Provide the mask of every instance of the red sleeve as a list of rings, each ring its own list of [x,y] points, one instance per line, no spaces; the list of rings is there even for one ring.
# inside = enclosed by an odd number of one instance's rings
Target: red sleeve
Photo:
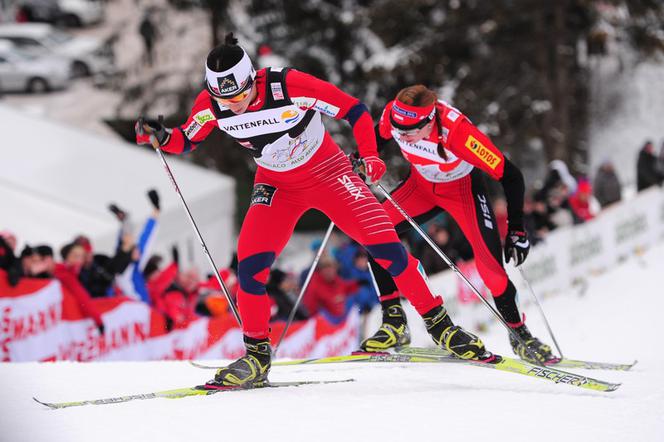
[[[178,268],[176,264],[172,263],[162,271],[148,281],[147,284],[148,292],[154,306],[158,308],[158,309],[162,307],[162,297],[167,288],[174,282],[178,272]]]
[[[449,135],[449,141],[446,147],[460,158],[479,168],[496,180],[502,179],[505,164],[505,160],[503,154],[492,142],[489,138],[485,135],[464,116],[462,119],[454,128]]]
[[[336,119],[345,119],[350,122],[358,147],[361,157],[378,156],[377,148],[372,119],[366,107],[356,98],[344,92],[332,84],[305,73],[291,69],[286,75],[286,85],[289,96],[295,105],[307,109],[312,109]]]
[[[91,296],[72,271],[61,264],[56,266],[54,273],[54,276],[59,280],[62,285],[70,294],[74,296],[84,315],[93,319],[98,326],[103,324],[100,313],[93,305]]]
[[[162,148],[166,152],[178,154],[189,152],[195,149],[198,143],[202,142],[209,134],[216,125],[217,119],[214,114],[211,99],[207,91],[202,91],[197,97],[192,108],[190,115],[184,124],[173,129],[170,139]]]

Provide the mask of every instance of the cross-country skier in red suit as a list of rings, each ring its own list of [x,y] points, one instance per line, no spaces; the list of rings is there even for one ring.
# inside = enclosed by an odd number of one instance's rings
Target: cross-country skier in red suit
[[[504,248],[506,262],[513,258],[515,266],[521,265],[529,252],[529,243],[523,224],[524,180],[520,170],[504,156],[494,144],[458,110],[437,98],[434,92],[421,85],[416,85],[401,90],[395,99],[387,104],[375,129],[379,149],[392,138],[397,142],[403,155],[411,164],[409,176],[392,192],[393,199],[415,220],[422,223],[444,210],[453,217],[472,246],[478,271],[492,294],[498,311],[542,362],[550,361],[554,358],[550,347],[531,335],[516,305],[516,290],[503,268],[503,252],[496,222],[486,190],[483,174],[488,175],[502,184],[508,205],[508,231]],[[405,316],[399,300],[399,293],[390,275],[374,262],[370,263],[379,287],[384,322],[377,332],[360,345],[364,351],[383,351],[389,348],[407,345],[410,339]],[[400,235],[412,227],[388,200],[382,203]],[[523,359],[533,360],[524,347],[510,335],[512,349]]]
[[[309,209],[315,208],[323,212],[342,230],[365,247],[378,263],[385,268],[401,291],[422,316],[433,339],[440,345],[462,358],[473,359],[489,357],[481,340],[452,323],[439,298],[432,295],[418,269],[419,262],[404,249],[386,212],[357,174],[353,172],[350,161],[323,127],[321,115],[347,120],[351,125],[369,179],[378,181],[385,171],[385,166],[378,156],[372,120],[366,107],[355,98],[324,81],[293,69],[266,68],[255,72],[248,56],[230,33],[224,44],[210,51],[206,65],[206,89],[196,97],[191,114],[184,125],[171,129],[163,127],[159,122],[147,120],[140,126],[137,122],[137,143],[158,145],[165,151],[178,154],[191,151],[215,128],[225,131],[253,155],[258,166],[250,206],[238,237],[238,303],[247,355],[217,371],[214,379],[205,384],[210,388],[229,386],[256,386],[266,381],[271,362],[269,331],[270,303],[265,287],[270,267],[288,241],[299,218]]]

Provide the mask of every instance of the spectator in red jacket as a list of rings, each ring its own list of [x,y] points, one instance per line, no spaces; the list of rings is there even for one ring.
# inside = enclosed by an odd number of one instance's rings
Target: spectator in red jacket
[[[195,267],[183,272],[178,272],[174,284],[167,288],[162,297],[162,303],[166,317],[168,328],[171,329],[184,328],[192,321],[197,318],[195,311],[198,300],[198,292],[201,281],[200,275]]]
[[[347,311],[347,301],[351,294],[357,291],[359,287],[358,283],[354,281],[345,281],[338,274],[338,265],[334,259],[328,256],[323,256],[320,260],[317,268],[312,277],[303,299],[303,302],[308,312],[312,315],[320,312],[334,322],[342,321]]]
[[[100,334],[104,334],[104,324],[100,313],[93,304],[90,294],[85,288],[79,280],[79,274],[84,263],[86,254],[85,249],[80,245],[75,243],[71,243],[64,246],[61,250],[61,255],[63,259],[63,263],[59,263],[55,265],[55,278],[58,279],[65,289],[69,291],[76,299],[83,314],[93,320]]]
[[[594,214],[591,208],[592,186],[587,180],[580,180],[578,184],[577,190],[573,195],[569,197],[569,203],[573,213],[575,221],[575,223],[582,223],[594,218]]]

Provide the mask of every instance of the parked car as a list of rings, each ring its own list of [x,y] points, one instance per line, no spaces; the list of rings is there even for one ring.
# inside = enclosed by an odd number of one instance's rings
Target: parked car
[[[104,17],[104,7],[100,0],[17,0],[15,5],[16,9],[16,21],[21,22],[39,22],[48,23],[61,26],[76,27],[85,26],[101,22]]]
[[[95,24],[103,21],[105,13],[104,6],[101,0],[57,0],[58,5],[62,13],[61,23],[67,26],[77,27]]]
[[[70,79],[69,70],[69,61],[60,57],[47,54],[41,56],[34,53],[19,50],[12,44],[6,41],[0,41],[0,92],[26,92],[39,93],[68,87]]]
[[[103,72],[114,68],[114,58],[111,46],[101,40],[90,37],[74,37],[47,24],[37,23],[25,23],[21,24],[0,24],[0,40],[9,41],[20,49],[42,54],[49,53],[67,58],[70,62],[72,76],[77,77]]]

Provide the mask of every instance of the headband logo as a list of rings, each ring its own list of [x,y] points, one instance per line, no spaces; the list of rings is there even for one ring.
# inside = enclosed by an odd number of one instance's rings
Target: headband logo
[[[234,74],[230,74],[226,76],[218,79],[219,89],[220,93],[224,95],[231,93],[237,90],[238,86],[233,75]]]
[[[418,115],[414,112],[406,110],[401,108],[395,104],[393,104],[393,108],[396,113],[410,118],[414,118]]]

